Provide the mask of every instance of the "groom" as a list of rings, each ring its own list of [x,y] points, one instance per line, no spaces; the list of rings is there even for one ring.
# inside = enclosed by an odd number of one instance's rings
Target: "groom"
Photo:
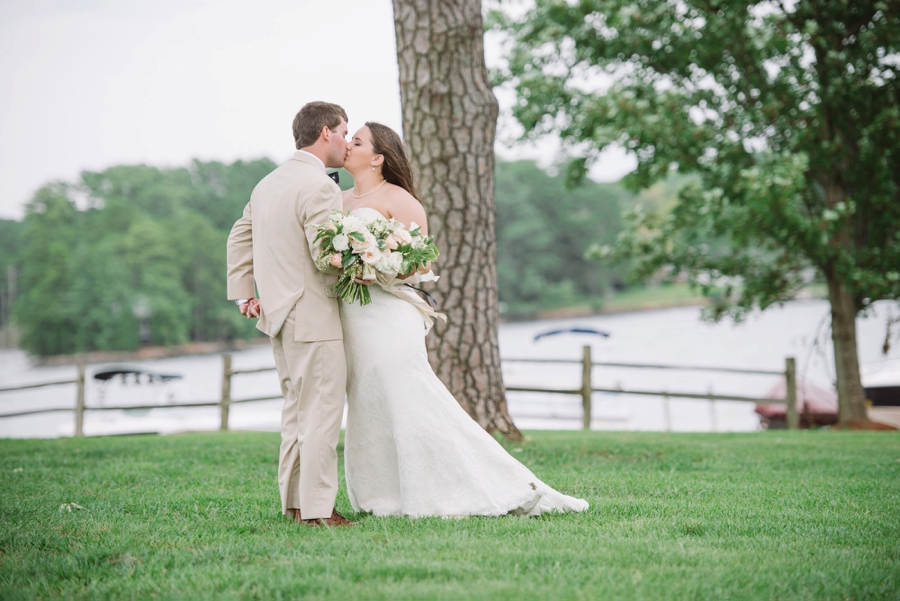
[[[313,261],[321,251],[313,225],[325,223],[331,211],[343,208],[340,190],[324,169],[342,167],[347,146],[347,113],[338,105],[313,101],[303,107],[292,122],[297,150],[290,161],[274,170],[255,187],[241,217],[232,228],[227,245],[227,267],[228,299],[236,300],[243,315],[259,318],[258,328],[270,336],[284,399],[278,477],[283,513],[298,522],[313,525],[353,525],[333,508],[337,492],[337,445],[344,405],[346,367],[337,299],[330,289],[338,277],[318,271]]]

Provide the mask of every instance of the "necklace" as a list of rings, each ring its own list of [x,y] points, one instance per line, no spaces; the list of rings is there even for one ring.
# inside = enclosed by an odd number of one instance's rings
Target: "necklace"
[[[382,179],[384,180],[377,186],[368,192],[365,193],[360,195],[358,195],[352,190],[355,190],[355,185],[354,187],[351,191],[351,195],[355,198],[361,198],[366,196],[374,192],[379,188],[386,183],[386,179]]]

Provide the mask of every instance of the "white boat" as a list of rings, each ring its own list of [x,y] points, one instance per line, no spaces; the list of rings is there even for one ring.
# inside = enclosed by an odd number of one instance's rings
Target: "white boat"
[[[863,366],[861,376],[869,404],[868,409],[869,419],[878,422],[900,428],[900,359],[890,359]]]

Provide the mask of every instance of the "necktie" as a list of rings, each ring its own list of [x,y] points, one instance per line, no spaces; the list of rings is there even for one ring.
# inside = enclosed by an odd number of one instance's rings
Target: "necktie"
[[[339,184],[339,172],[336,171],[328,174],[329,177],[337,184]]]

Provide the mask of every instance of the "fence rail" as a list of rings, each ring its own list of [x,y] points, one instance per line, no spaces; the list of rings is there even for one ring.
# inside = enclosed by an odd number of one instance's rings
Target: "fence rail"
[[[734,368],[669,364],[639,364],[608,362],[591,362],[592,367],[618,367],[642,369],[667,370],[719,372],[758,375],[784,375],[784,371],[772,370],[763,370],[739,368]],[[582,365],[585,360],[569,359],[540,359],[518,358],[505,358],[501,360],[506,363],[517,362],[541,364],[575,364]]]
[[[45,382],[13,387],[0,388],[0,393],[14,391],[39,388],[44,387],[64,385],[75,384],[78,380],[63,380],[61,381]]]
[[[542,387],[508,386],[505,390],[513,392],[537,392],[580,396],[582,401],[582,427],[588,431],[592,425],[592,393],[612,393],[663,397],[667,425],[671,423],[669,403],[669,398],[691,398],[708,400],[712,403],[719,400],[780,404],[787,404],[787,427],[793,429],[798,427],[795,360],[791,357],[786,358],[784,371],[716,367],[655,364],[635,364],[591,361],[591,347],[583,346],[582,360],[568,359],[537,359],[517,358],[503,359],[503,363],[564,364],[582,365],[582,379],[580,387],[555,389]],[[597,387],[593,385],[592,372],[594,367],[614,367],[640,369],[702,371],[756,375],[773,375],[784,376],[786,380],[786,398],[763,398],[707,393],[676,392]],[[164,408],[207,407],[220,407],[220,430],[228,430],[230,406],[236,404],[281,399],[280,395],[233,399],[231,393],[233,376],[276,371],[275,367],[236,370],[232,368],[232,356],[226,352],[222,357],[223,366],[220,399],[212,401],[201,401],[162,405],[122,406],[85,406],[85,363],[78,363],[76,379],[0,388],[0,393],[18,391],[51,386],[76,384],[76,400],[74,409],[75,425],[75,436],[83,436],[84,411],[143,410]],[[0,419],[73,410],[65,407],[55,407],[0,414]]]
[[[776,404],[786,404],[787,427],[795,430],[799,424],[797,409],[796,384],[796,366],[794,357],[785,358],[785,371],[747,369],[706,366],[693,366],[662,364],[636,364],[592,361],[590,346],[584,346],[582,360],[566,359],[536,359],[518,358],[502,359],[508,363],[512,362],[542,364],[582,364],[582,386],[577,389],[553,389],[537,387],[527,387],[507,386],[506,391],[525,392],[539,392],[578,395],[582,396],[582,427],[586,430],[590,429],[592,417],[592,393],[600,392],[663,397],[667,424],[671,423],[669,398],[692,398],[708,400],[713,403],[718,400],[739,401]],[[763,398],[707,393],[676,392],[594,387],[592,380],[593,367],[614,367],[640,369],[702,371],[751,375],[773,375],[784,376],[786,380],[786,398]]]

